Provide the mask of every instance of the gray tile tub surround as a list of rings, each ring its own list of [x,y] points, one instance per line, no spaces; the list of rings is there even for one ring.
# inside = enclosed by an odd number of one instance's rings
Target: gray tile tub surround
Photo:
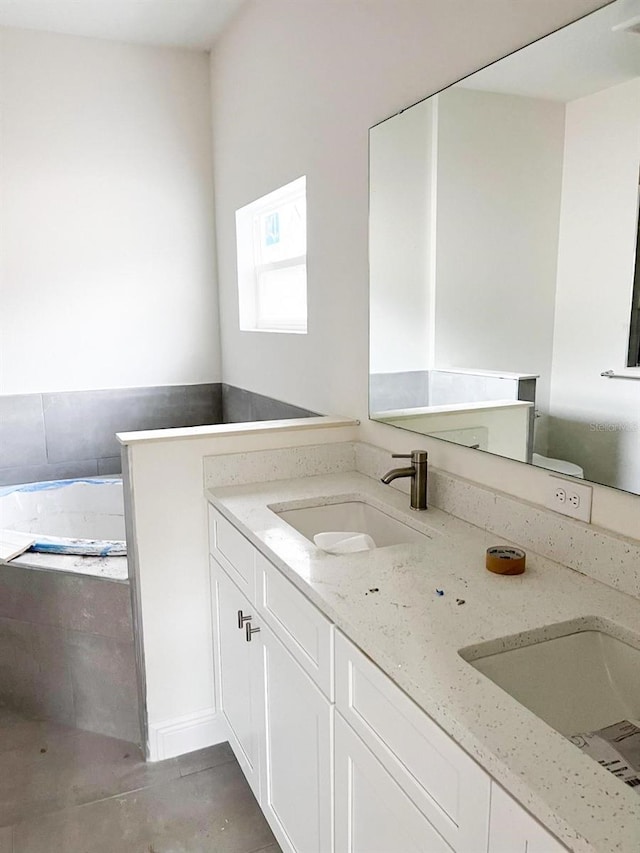
[[[38,394],[28,395],[0,395],[0,467],[20,467],[46,465],[47,458],[42,401],[42,395]]]
[[[297,418],[317,416],[315,412],[223,383],[206,384],[0,396],[0,485],[5,485],[121,473],[120,447],[114,435],[120,432]]]
[[[381,373],[371,374],[369,378],[369,409],[371,413],[378,413],[391,410],[429,406],[429,370],[422,371],[409,371],[390,373]]]
[[[18,568],[3,564],[0,568],[0,704],[20,712],[83,729],[136,742],[140,741],[137,679],[134,654],[129,585],[112,581]]]
[[[43,406],[48,458],[49,463],[67,462],[79,459],[112,459],[120,456],[120,446],[115,436],[117,432],[196,426],[220,422],[222,415],[220,385],[216,384],[191,385],[43,394]]]
[[[226,424],[231,423],[237,423],[312,417],[316,417],[318,413],[253,392],[223,383],[222,388],[222,422]]]
[[[206,384],[0,396],[0,485],[88,476],[120,474],[120,447],[115,438],[115,432],[205,425],[222,422],[222,391],[220,383]]]

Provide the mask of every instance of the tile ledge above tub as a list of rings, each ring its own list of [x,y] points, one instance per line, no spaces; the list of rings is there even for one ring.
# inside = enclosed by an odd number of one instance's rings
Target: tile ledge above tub
[[[121,445],[131,445],[154,441],[163,441],[233,436],[276,432],[281,431],[348,427],[358,425],[359,421],[351,418],[324,416],[319,417],[297,418],[278,420],[216,425],[182,428],[178,428],[117,433],[116,437]]]

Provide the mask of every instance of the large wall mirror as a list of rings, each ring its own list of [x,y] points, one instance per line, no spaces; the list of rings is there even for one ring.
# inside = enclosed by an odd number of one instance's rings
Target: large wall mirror
[[[488,67],[370,129],[370,418],[410,430],[640,494],[640,281],[638,208],[640,163],[640,0],[620,0]]]

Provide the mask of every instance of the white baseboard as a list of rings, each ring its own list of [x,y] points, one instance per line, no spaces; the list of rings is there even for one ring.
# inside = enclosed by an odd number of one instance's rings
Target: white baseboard
[[[157,761],[170,758],[223,742],[228,740],[226,723],[221,714],[216,713],[214,709],[208,709],[196,713],[149,725],[148,761]]]

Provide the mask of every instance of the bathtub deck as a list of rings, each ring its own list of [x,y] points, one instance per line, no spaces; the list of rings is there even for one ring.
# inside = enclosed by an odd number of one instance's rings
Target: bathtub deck
[[[120,582],[128,582],[128,565],[126,556],[112,557],[94,557],[71,555],[62,555],[27,552],[7,564],[0,561],[0,565],[8,565],[45,571],[60,572],[84,575]]]

